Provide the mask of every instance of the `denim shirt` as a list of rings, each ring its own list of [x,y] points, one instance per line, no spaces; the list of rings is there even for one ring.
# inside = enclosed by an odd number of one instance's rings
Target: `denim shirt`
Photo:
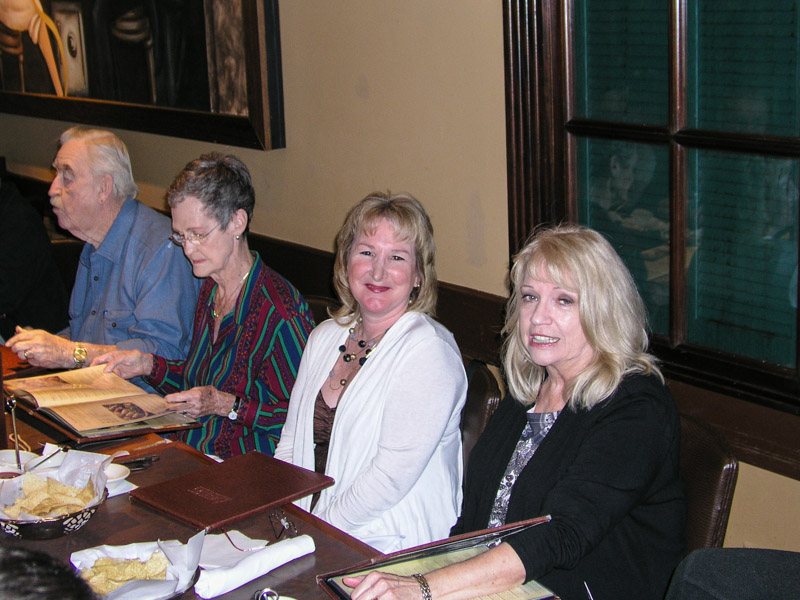
[[[70,327],[63,332],[72,340],[98,344],[115,345],[120,349],[135,349],[173,359],[185,359],[191,339],[193,314],[201,281],[193,276],[190,264],[180,248],[170,242],[171,224],[167,217],[133,199],[127,199],[106,236],[98,249],[87,243],[83,248],[70,301]]]

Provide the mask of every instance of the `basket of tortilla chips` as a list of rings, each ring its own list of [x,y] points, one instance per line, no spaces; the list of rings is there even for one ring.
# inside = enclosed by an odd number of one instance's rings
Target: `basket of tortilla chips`
[[[16,537],[28,539],[48,539],[71,533],[83,527],[106,498],[105,477],[92,476],[82,485],[73,485],[53,477],[41,477],[32,473],[27,473],[19,477],[5,482],[0,487],[0,529],[3,533]]]
[[[135,543],[122,546],[104,545],[73,552],[69,560],[100,598],[104,600],[163,600],[179,596],[195,583],[199,575],[198,565],[205,535],[202,530],[184,544],[177,540]]]

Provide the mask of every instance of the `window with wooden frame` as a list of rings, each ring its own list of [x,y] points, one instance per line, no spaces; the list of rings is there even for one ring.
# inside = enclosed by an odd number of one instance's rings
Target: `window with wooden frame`
[[[753,0],[749,2],[614,0],[505,0],[505,18],[510,244],[516,251],[536,225],[566,220],[591,226],[607,235],[632,272],[649,311],[653,347],[671,377],[800,414],[797,301],[800,158],[800,0]]]

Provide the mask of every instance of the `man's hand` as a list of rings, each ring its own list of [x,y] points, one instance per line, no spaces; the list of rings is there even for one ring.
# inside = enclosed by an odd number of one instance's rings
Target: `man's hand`
[[[17,326],[15,335],[5,343],[20,359],[28,361],[31,365],[50,369],[69,369],[74,367],[73,354],[75,343],[62,337],[54,335],[40,329],[25,329]]]

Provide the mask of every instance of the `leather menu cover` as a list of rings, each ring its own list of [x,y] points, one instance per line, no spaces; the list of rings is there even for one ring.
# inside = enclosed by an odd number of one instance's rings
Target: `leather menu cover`
[[[255,451],[235,456],[223,462],[165,481],[136,489],[129,493],[133,499],[176,520],[196,528],[214,530],[255,514],[265,512],[326,488],[334,483],[332,478],[282,461]]]
[[[474,548],[490,548],[499,544],[506,537],[551,520],[549,514],[519,522],[463,534],[388,554],[377,556],[345,569],[316,576],[318,585],[332,598],[338,600],[350,600],[350,588],[346,587],[341,581],[344,576],[361,574],[365,571],[380,570],[398,574],[423,573],[453,563],[445,556]],[[528,583],[508,591],[480,598],[492,598],[498,600],[539,600],[550,599],[559,600],[554,593],[533,580]],[[391,568],[399,565],[401,569]]]

